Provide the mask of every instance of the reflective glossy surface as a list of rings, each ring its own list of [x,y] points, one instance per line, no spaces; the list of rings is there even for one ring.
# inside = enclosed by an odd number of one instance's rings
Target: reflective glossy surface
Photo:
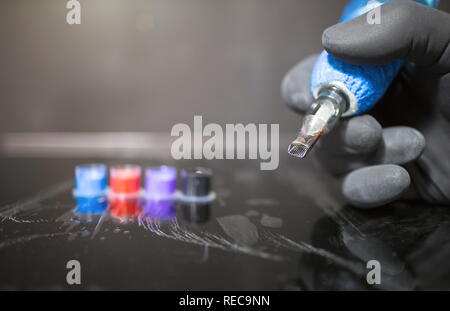
[[[0,174],[11,177],[7,183],[1,183],[0,232],[0,289],[71,289],[94,290],[98,289],[185,290],[276,290],[333,289],[340,290],[375,289],[366,283],[367,261],[375,259],[382,264],[381,289],[450,289],[450,208],[434,206],[427,206],[418,202],[399,202],[374,211],[364,212],[345,206],[337,195],[335,183],[313,169],[310,159],[299,161],[282,152],[279,170],[262,172],[256,161],[192,161],[168,163],[136,161],[138,165],[147,166],[166,164],[181,168],[195,166],[209,167],[214,170],[214,189],[218,198],[210,205],[156,203],[128,206],[110,204],[108,209],[100,214],[78,213],[71,193],[74,166],[86,160],[3,159],[0,163]],[[80,260],[82,270],[82,285],[72,286],[66,284],[66,263],[72,259]],[[116,163],[110,160],[97,159],[110,165]]]

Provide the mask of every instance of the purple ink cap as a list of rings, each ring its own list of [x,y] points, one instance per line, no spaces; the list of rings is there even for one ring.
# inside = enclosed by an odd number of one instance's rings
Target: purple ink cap
[[[147,198],[162,199],[166,199],[171,198],[175,195],[176,189],[177,173],[177,169],[173,167],[169,166],[160,166],[156,167],[150,167],[146,169],[145,188]]]
[[[156,218],[165,219],[174,218],[176,214],[176,208],[174,200],[151,200],[151,199],[146,201],[142,211],[143,216],[148,216]]]

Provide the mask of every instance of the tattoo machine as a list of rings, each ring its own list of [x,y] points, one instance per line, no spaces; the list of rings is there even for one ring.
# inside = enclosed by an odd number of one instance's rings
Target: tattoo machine
[[[346,63],[323,51],[320,55],[313,69],[311,81],[311,90],[314,100],[305,116],[298,136],[289,146],[288,153],[296,157],[304,158],[321,136],[332,130],[340,118],[362,114],[374,106],[377,101],[383,96],[389,86],[404,64],[402,60],[380,66],[359,66]],[[345,8],[340,22],[344,22],[369,12],[379,6],[393,0],[352,0]],[[436,8],[440,0],[411,0],[425,5]]]

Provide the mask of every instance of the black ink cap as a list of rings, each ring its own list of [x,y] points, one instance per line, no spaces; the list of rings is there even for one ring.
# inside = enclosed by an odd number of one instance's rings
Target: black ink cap
[[[213,173],[211,169],[199,167],[195,167],[193,168],[183,169],[181,173],[182,181],[182,194],[187,197],[204,197],[210,195],[212,186],[212,177]]]

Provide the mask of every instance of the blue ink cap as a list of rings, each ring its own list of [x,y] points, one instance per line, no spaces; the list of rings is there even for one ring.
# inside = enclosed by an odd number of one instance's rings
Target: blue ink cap
[[[104,196],[96,196],[94,197],[76,197],[77,206],[76,207],[76,213],[81,214],[100,214],[104,212],[107,208],[108,206],[108,201],[106,197]]]
[[[75,167],[75,188],[72,194],[76,197],[95,197],[102,196],[106,195],[107,189],[107,169],[106,165],[102,164],[83,164]]]

